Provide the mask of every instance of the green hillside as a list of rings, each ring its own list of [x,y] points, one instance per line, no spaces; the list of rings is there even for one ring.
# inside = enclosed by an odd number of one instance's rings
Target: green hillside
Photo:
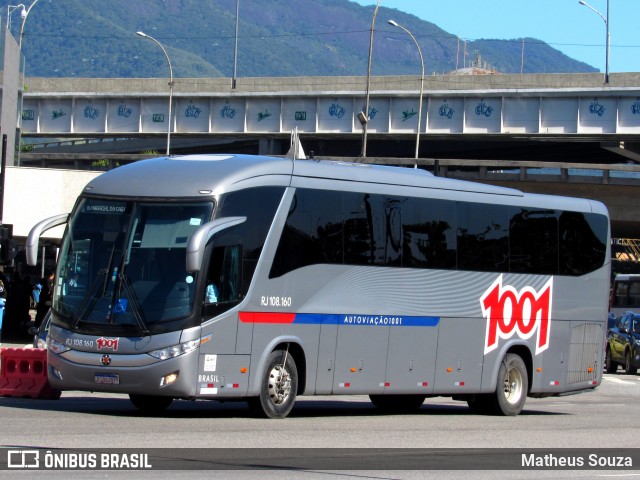
[[[27,76],[60,77],[161,77],[169,74],[166,59],[156,44],[135,34],[141,30],[157,39],[167,50],[176,77],[231,77],[233,72],[236,0],[40,0],[32,9],[26,21],[23,42]],[[237,64],[237,77],[279,76],[366,75],[369,45],[369,36],[373,7],[364,7],[347,0],[240,0]],[[427,74],[449,72],[462,65],[457,38],[433,24],[391,8],[381,7],[377,16],[372,73],[376,75],[418,74],[420,70],[418,53],[411,39],[402,31],[387,24],[387,20],[393,19],[408,28],[416,37],[422,49]],[[570,58],[540,41],[525,39],[525,73],[549,73],[596,72],[595,68]],[[522,39],[508,40],[483,40],[467,43],[467,52],[481,56],[482,60],[503,73],[521,73]],[[17,38],[21,21],[19,10],[12,14],[12,30]],[[5,13],[8,2],[3,0],[0,6]]]

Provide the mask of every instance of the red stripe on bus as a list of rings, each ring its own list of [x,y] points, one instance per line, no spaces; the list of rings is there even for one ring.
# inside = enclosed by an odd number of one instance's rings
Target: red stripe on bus
[[[295,313],[262,312],[239,312],[239,320],[244,323],[262,323],[285,324],[293,323],[295,317]]]

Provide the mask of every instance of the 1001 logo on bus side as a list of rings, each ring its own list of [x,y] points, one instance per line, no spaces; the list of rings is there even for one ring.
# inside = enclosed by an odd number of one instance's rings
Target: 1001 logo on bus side
[[[496,281],[488,288],[480,300],[483,315],[487,320],[484,355],[497,348],[499,338],[506,339],[511,338],[514,334],[523,339],[527,339],[537,334],[535,355],[537,355],[548,348],[551,320],[552,290],[553,278],[549,279],[547,283],[538,292],[531,287],[525,287],[518,291],[511,285],[503,286],[503,277],[501,274]]]

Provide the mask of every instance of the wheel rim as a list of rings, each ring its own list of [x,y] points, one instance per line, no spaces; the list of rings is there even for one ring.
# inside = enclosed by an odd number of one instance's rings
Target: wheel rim
[[[283,365],[276,365],[270,372],[269,376],[268,391],[270,399],[276,406],[286,402],[290,395],[291,389],[291,379],[289,373]]]
[[[523,387],[523,378],[521,373],[519,369],[515,368],[510,368],[504,378],[504,393],[506,401],[511,404],[517,404],[522,397]]]

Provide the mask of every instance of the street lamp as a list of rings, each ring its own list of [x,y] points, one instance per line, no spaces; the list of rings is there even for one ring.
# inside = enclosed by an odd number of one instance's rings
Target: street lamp
[[[579,0],[578,4],[585,6],[589,8],[599,15],[605,23],[606,31],[606,49],[605,72],[605,83],[609,84],[609,66],[610,44],[609,19],[609,0],[607,0],[606,7],[606,17],[596,9],[592,6],[583,0]]]
[[[234,60],[233,71],[232,88],[234,91],[236,87],[237,71],[237,60],[238,38],[238,29],[239,7],[239,0],[236,0],[236,9],[235,24],[234,47]]]
[[[169,66],[170,75],[169,86],[169,94],[168,117],[167,142],[166,155],[169,156],[170,154],[170,146],[171,124],[172,106],[173,78],[173,72],[171,63],[168,55],[165,49],[159,41],[139,30],[136,34],[144,38],[148,38],[157,44],[162,50],[165,56]]]
[[[29,14],[31,10],[39,0],[34,0],[31,5],[27,8],[24,4],[20,4],[13,6],[9,5],[8,9],[7,28],[10,28],[10,14],[16,9],[21,8],[21,17],[22,21],[21,26],[19,37],[19,47],[21,51],[23,34],[24,30],[25,23]]]
[[[388,20],[388,23],[393,26],[400,28],[408,34],[414,42],[418,50],[421,62],[420,92],[419,97],[419,107],[418,114],[417,131],[415,151],[415,159],[418,159],[419,153],[419,145],[421,129],[422,106],[423,100],[424,67],[424,61],[422,53],[419,45],[416,39],[412,33],[406,28],[393,20]]]
[[[362,148],[361,156],[366,158],[367,129],[369,118],[369,96],[371,76],[372,54],[375,22],[380,3],[381,0],[378,0],[374,12],[371,25],[370,34],[370,39],[368,63],[367,83],[366,87],[365,104],[364,112],[359,112],[358,119],[363,127]]]

